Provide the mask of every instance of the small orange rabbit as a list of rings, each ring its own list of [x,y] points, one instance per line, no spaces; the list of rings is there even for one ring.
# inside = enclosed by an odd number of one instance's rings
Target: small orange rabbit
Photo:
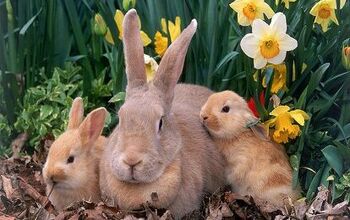
[[[228,183],[231,184],[233,191],[242,195],[250,195],[257,200],[263,200],[280,207],[284,205],[284,199],[289,197],[294,200],[299,197],[299,191],[292,189],[292,170],[289,163],[288,158],[283,147],[269,140],[263,133],[263,128],[258,126],[254,132],[248,125],[253,122],[257,122],[257,120],[249,108],[245,100],[237,94],[231,91],[224,91],[211,95],[201,110],[200,115],[203,124],[208,130],[215,142],[219,150],[224,156],[227,162],[225,172]]]
[[[43,174],[44,180],[47,186],[47,195],[53,189],[49,199],[58,211],[63,209],[72,203],[84,199],[96,202],[100,201],[99,174],[98,170],[100,157],[102,153],[106,138],[101,135],[104,125],[105,119],[107,112],[105,108],[99,108],[89,113],[83,121],[83,103],[82,98],[78,97],[73,102],[70,112],[67,130],[56,139],[50,148],[47,159],[43,169]]]

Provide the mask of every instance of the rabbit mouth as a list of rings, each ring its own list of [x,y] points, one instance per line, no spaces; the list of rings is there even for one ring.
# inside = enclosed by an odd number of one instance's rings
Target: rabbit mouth
[[[113,174],[117,177],[116,178],[123,182],[127,183],[136,184],[145,184],[150,183],[155,181],[161,176],[162,172],[155,172],[152,170],[147,170],[149,171],[143,170],[136,170],[132,171],[130,169],[126,170],[123,170],[122,172],[119,170]]]
[[[53,186],[53,190],[56,191],[71,190],[75,190],[73,189],[77,188],[67,183],[63,182],[56,182],[50,186],[54,185]]]
[[[54,190],[64,190],[71,189],[73,188],[69,187],[69,185],[62,183],[56,183],[54,186]]]

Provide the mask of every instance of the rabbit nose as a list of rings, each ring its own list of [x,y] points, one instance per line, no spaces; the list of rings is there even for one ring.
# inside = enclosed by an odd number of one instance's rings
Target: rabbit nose
[[[208,116],[204,114],[201,114],[201,117],[204,121],[208,119]]]
[[[123,162],[127,165],[131,167],[132,170],[135,166],[136,166],[142,162],[142,160],[130,159],[124,159]]]
[[[53,185],[57,184],[58,183],[57,178],[56,179],[54,175],[50,176],[49,178]]]
[[[52,179],[51,180],[54,185],[58,183],[56,180]]]

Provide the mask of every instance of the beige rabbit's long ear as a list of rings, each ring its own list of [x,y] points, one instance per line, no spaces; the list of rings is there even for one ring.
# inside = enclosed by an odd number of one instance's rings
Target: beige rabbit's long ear
[[[89,145],[96,141],[97,139],[101,134],[104,127],[105,119],[107,114],[107,110],[105,108],[101,107],[101,108],[96,109],[89,113],[79,127],[79,133],[82,141],[82,145]]]
[[[167,102],[171,102],[173,97],[174,92],[174,88],[182,72],[184,64],[185,57],[190,43],[193,36],[196,31],[197,27],[197,22],[194,18],[184,31],[180,35],[169,47],[166,51],[162,59],[158,68],[157,73],[154,80],[154,85],[162,91],[166,95]]]
[[[125,62],[126,66],[127,82],[127,93],[131,91],[135,88],[138,88],[146,84],[146,76],[144,62],[144,54],[143,45],[141,40],[140,31],[137,13],[135,9],[130,9],[126,14],[124,18],[123,25],[123,39]]]
[[[73,129],[78,128],[82,121],[84,116],[84,110],[83,99],[80,97],[78,97],[73,100],[72,106],[70,110],[69,116],[69,120],[68,124],[67,129]]]

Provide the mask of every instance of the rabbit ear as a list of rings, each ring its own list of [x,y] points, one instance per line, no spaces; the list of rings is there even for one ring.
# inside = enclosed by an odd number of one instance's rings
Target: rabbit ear
[[[82,121],[84,116],[84,112],[83,99],[80,97],[78,97],[74,99],[72,105],[69,115],[69,120],[68,124],[67,129],[73,129],[78,128]]]
[[[193,36],[196,31],[197,27],[197,22],[194,18],[185,30],[184,29],[180,36],[172,43],[166,51],[162,59],[158,68],[157,73],[154,80],[154,85],[162,91],[166,95],[167,101],[172,101],[175,86],[182,72],[185,58],[188,47]]]
[[[106,109],[101,107],[101,108],[96,109],[89,113],[79,127],[79,133],[82,140],[82,144],[83,146],[86,144],[90,144],[96,141],[97,139],[101,134],[104,127],[105,119],[107,114],[107,110]]]
[[[139,24],[138,17],[137,13],[135,9],[130,9],[126,14],[124,18],[123,25],[123,39],[125,62],[126,66],[127,82],[127,92],[132,89],[137,88],[146,84],[146,75],[144,63],[144,56],[143,45],[141,40]]]

